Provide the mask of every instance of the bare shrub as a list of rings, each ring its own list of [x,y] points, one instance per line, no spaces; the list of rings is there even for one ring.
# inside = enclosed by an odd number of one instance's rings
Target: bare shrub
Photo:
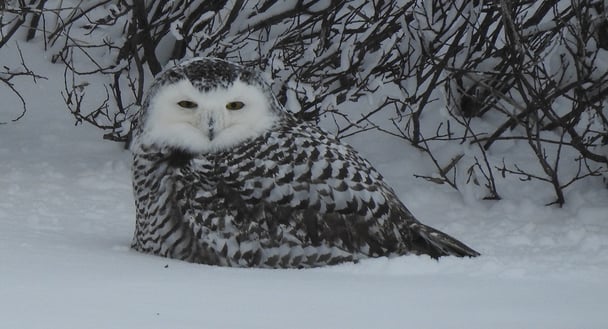
[[[132,118],[141,104],[147,84],[169,62],[192,56],[214,56],[258,66],[265,72],[280,100],[300,118],[313,121],[328,116],[335,125],[334,130],[341,138],[374,129],[399,137],[426,153],[437,167],[437,174],[418,176],[459,190],[466,184],[478,185],[485,199],[500,199],[499,177],[511,176],[548,183],[555,193],[555,205],[565,203],[564,189],[577,181],[607,173],[608,125],[606,103],[608,72],[608,23],[603,1],[528,1],[516,0],[482,1],[412,0],[392,1],[338,0],[316,1],[241,0],[131,1],[122,0],[46,2],[3,1],[2,45],[22,28],[27,30],[26,40],[42,39],[55,61],[66,66],[64,100],[78,122],[86,122],[104,130],[106,139],[127,141]],[[539,165],[525,168],[509,155],[497,160],[491,151],[518,140],[528,146],[527,156],[533,157]],[[445,145],[460,145],[445,152]]]

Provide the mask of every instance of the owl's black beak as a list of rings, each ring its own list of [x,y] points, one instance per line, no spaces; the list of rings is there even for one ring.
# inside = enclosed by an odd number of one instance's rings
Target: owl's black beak
[[[214,136],[214,128],[215,122],[213,118],[211,116],[208,121],[208,128],[209,126],[208,133],[208,137],[210,141],[213,140]]]

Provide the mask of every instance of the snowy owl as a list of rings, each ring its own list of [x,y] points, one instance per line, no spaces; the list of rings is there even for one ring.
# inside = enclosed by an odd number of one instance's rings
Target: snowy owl
[[[427,254],[434,258],[446,255],[475,257],[478,253],[450,236],[417,221],[375,169],[353,149],[310,123],[297,120],[279,103],[257,71],[220,59],[196,58],[181,63],[161,73],[150,88],[134,127],[131,149],[133,156],[133,180],[136,209],[136,226],[132,247],[137,251],[204,264],[241,267],[294,268],[315,267],[374,257],[414,254]]]

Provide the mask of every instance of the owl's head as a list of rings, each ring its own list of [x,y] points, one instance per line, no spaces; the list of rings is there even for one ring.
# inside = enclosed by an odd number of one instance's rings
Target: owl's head
[[[143,109],[134,132],[134,138],[144,145],[156,145],[193,153],[205,153],[226,150],[248,139],[260,136],[274,125],[281,113],[280,106],[263,80],[257,72],[234,63],[212,58],[196,58],[181,63],[161,73],[152,85],[144,102]]]

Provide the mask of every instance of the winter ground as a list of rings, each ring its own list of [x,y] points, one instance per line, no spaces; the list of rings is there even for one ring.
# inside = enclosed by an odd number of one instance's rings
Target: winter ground
[[[442,186],[414,178],[413,174],[432,174],[432,168],[419,152],[384,134],[354,138],[349,141],[375,164],[421,221],[453,235],[483,254],[475,259],[444,258],[438,262],[426,257],[413,256],[372,260],[313,270],[264,270],[209,267],[140,254],[129,249],[134,222],[134,209],[130,185],[129,154],[118,144],[101,140],[101,133],[87,126],[74,126],[59,93],[62,83],[62,69],[51,65],[37,50],[21,45],[33,70],[49,78],[33,85],[30,80],[19,80],[17,85],[28,97],[29,112],[19,122],[0,125],[0,310],[0,328],[10,328],[338,328],[537,328],[608,329],[608,190],[598,185],[580,184],[567,191],[568,203],[562,208],[546,207],[546,187],[532,184],[511,186],[504,201],[482,201]],[[4,86],[0,87],[0,122],[15,117],[17,100]],[[0,53],[2,65],[16,65],[17,61]]]

